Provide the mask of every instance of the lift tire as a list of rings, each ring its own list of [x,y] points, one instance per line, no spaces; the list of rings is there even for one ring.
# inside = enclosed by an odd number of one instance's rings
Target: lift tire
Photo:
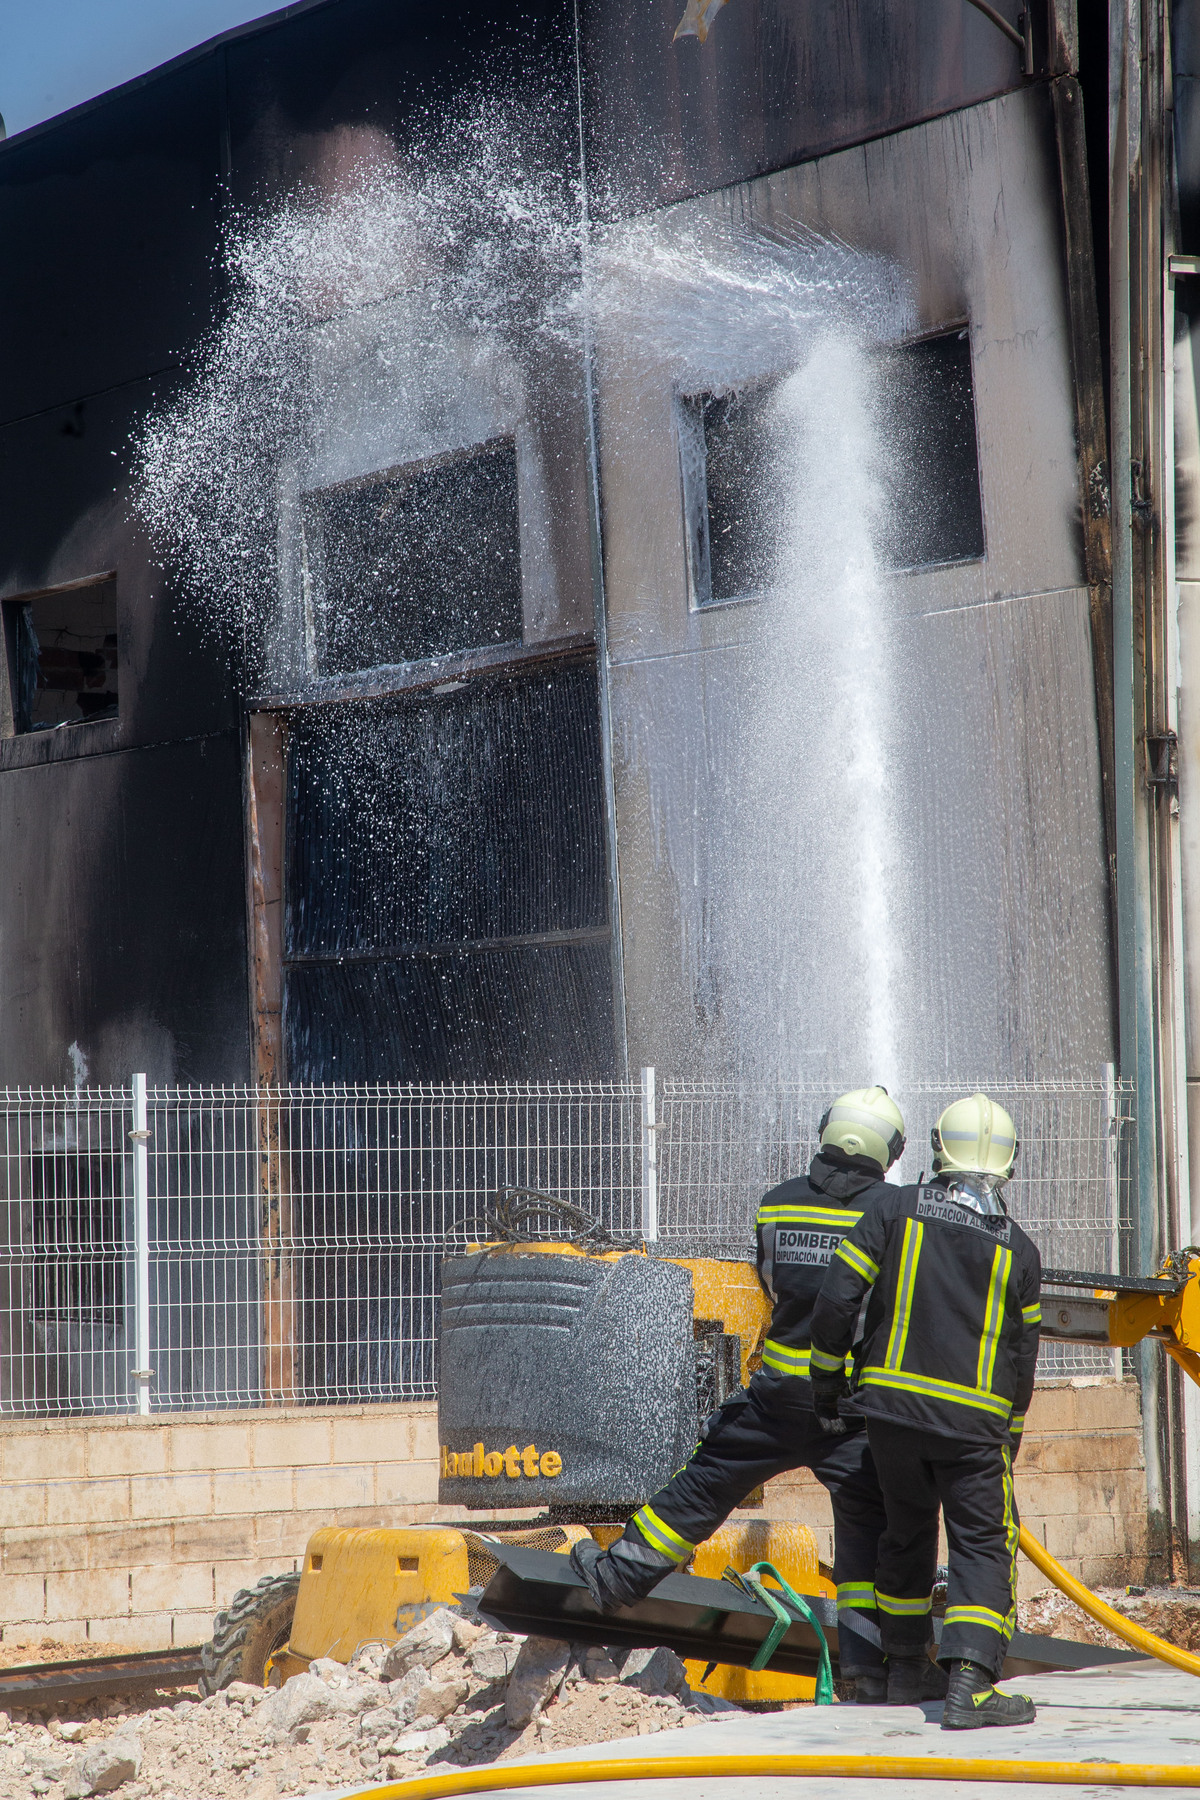
[[[262,1578],[253,1588],[238,1591],[229,1607],[215,1618],[212,1639],[201,1648],[202,1672],[198,1684],[202,1695],[209,1696],[240,1680],[260,1687],[264,1682],[267,1659],[289,1640],[301,1578],[299,1570]]]

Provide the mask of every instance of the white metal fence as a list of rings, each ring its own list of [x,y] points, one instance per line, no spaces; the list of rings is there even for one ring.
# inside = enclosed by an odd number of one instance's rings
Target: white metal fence
[[[808,1166],[827,1092],[791,1086],[766,1093],[656,1079],[646,1070],[638,1082],[300,1089],[150,1088],[136,1076],[129,1089],[11,1090],[0,1094],[0,1411],[55,1414],[417,1399],[435,1396],[438,1267],[442,1258],[489,1234],[488,1210],[507,1187],[541,1190],[587,1209],[619,1240],[655,1240],[660,1251],[750,1256],[754,1210],[765,1187]],[[1128,1257],[1130,1092],[1111,1079],[1062,1087],[988,1087],[1015,1116],[1023,1144],[1009,1204],[1054,1266],[1121,1271]],[[909,1089],[902,1098],[911,1127],[905,1178],[915,1179],[931,1124],[959,1087]],[[1045,1346],[1044,1373],[1110,1370],[1112,1353],[1085,1346]]]

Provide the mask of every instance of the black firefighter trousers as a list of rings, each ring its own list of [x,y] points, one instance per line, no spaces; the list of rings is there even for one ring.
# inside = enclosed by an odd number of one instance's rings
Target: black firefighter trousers
[[[822,1432],[812,1412],[809,1384],[796,1377],[760,1372],[753,1377],[748,1389],[725,1404],[708,1422],[704,1437],[690,1460],[630,1523],[625,1535],[629,1538],[646,1514],[645,1540],[652,1543],[656,1520],[691,1547],[707,1539],[756,1486],[777,1475],[801,1467],[810,1469],[830,1494],[835,1524],[833,1576],[838,1588],[839,1662],[843,1676],[878,1670],[884,1666],[874,1602],[875,1553],[887,1520],[866,1434],[853,1420],[842,1437]],[[673,1561],[683,1560],[676,1549]]]
[[[880,1543],[875,1581],[883,1648],[887,1652],[910,1655],[930,1642],[932,1591],[936,1573],[939,1505],[945,1521],[949,1555],[947,1605],[938,1659],[944,1665],[965,1658],[999,1676],[1016,1619],[1016,1561],[1019,1528],[1008,1445],[967,1442],[870,1416],[866,1429],[885,1500],[887,1524]]]

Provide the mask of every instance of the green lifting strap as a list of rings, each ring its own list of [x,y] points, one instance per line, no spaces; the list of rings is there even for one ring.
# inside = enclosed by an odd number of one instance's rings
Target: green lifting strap
[[[724,1579],[731,1579],[763,1603],[774,1616],[774,1621],[766,1638],[749,1666],[751,1670],[761,1670],[766,1666],[794,1619],[781,1600],[766,1587],[760,1577],[765,1574],[771,1575],[798,1614],[813,1627],[820,1645],[820,1660],[816,1683],[815,1704],[828,1704],[834,1701],[833,1681],[829,1649],[821,1625],[807,1604],[790,1586],[770,1561],[760,1561],[742,1575],[729,1566],[724,1573]]]

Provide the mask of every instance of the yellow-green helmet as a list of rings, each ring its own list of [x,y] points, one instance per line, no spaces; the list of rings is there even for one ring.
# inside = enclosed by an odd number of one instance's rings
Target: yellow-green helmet
[[[843,1094],[836,1099],[821,1117],[819,1128],[821,1149],[836,1148],[848,1156],[865,1158],[885,1170],[902,1154],[905,1146],[905,1129],[903,1115],[884,1087],[876,1086]]]
[[[1010,1176],[1019,1148],[1014,1122],[1009,1113],[981,1092],[953,1103],[942,1112],[931,1134],[934,1172],[974,1172],[993,1175],[1003,1180]]]

